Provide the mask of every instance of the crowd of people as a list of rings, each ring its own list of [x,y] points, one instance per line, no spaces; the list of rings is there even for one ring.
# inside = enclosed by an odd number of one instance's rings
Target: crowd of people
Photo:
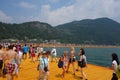
[[[16,76],[17,77],[19,73],[19,69],[21,65],[22,59],[25,60],[27,59],[28,52],[29,54],[29,59],[30,57],[33,63],[35,62],[35,58],[37,54],[37,60],[41,52],[40,51],[42,50],[38,50],[39,47],[38,46],[34,46],[30,45],[30,47],[25,44],[24,46],[23,46],[19,44],[9,44],[6,46],[0,44],[0,76],[4,76],[3,77],[7,74],[7,79],[9,80],[13,80],[15,74]]]
[[[79,59],[77,60],[78,62],[78,66],[77,64],[78,68],[77,68],[75,64],[76,60],[75,51],[74,47],[71,47],[70,50],[70,58],[68,55],[68,51],[64,51],[63,56],[60,57],[60,61],[64,62],[63,63],[62,70],[63,70],[62,74],[62,78],[66,77],[65,76],[65,73],[68,73],[69,71],[70,64],[72,64],[73,70],[73,75],[75,75],[75,72],[78,71],[79,66],[81,69],[82,76],[81,79],[85,78],[83,79],[88,80],[86,75],[84,71],[84,68],[87,67],[87,60],[85,54],[85,52],[83,48],[81,48],[79,53],[78,54]]]
[[[19,69],[21,65],[22,59],[25,60],[28,58],[30,58],[34,64],[36,62],[34,61],[39,61],[39,63],[37,67],[37,69],[39,72],[38,76],[38,80],[47,80],[49,79],[49,75],[50,67],[49,62],[54,62],[54,61],[58,63],[61,67],[58,67],[62,69],[61,78],[64,78],[67,73],[69,73],[69,69],[70,65],[72,65],[73,71],[72,70],[73,74],[71,75],[76,75],[75,73],[80,70],[82,75],[81,79],[88,80],[87,76],[84,71],[84,68],[87,67],[87,60],[84,49],[82,48],[80,48],[79,54],[78,52],[76,57],[76,54],[76,52],[74,47],[70,47],[70,51],[64,50],[62,56],[59,57],[59,61],[57,55],[57,51],[54,45],[53,49],[50,51],[46,51],[38,45],[36,46],[30,44],[29,46],[25,44],[23,46],[19,44],[11,45],[11,44],[7,46],[9,47],[4,47],[5,51],[3,49],[3,45],[0,45],[0,76],[3,76],[7,74],[7,79],[10,80],[14,80],[14,75],[18,76],[19,72]],[[119,63],[118,57],[116,53],[113,53],[112,56],[112,61],[113,77],[112,76],[111,80],[118,80],[117,74],[116,73]],[[78,63],[76,66],[75,64],[76,60]],[[68,52],[70,52],[70,56],[68,56]],[[79,57],[78,61],[76,58],[77,57]],[[61,62],[62,64],[59,63]]]

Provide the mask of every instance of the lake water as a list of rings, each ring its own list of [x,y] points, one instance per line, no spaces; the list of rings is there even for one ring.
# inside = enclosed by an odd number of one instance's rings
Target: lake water
[[[85,52],[85,54],[87,58],[88,63],[102,66],[111,67],[111,61],[112,63],[111,54],[113,53],[117,53],[120,61],[120,48],[84,48]],[[70,51],[69,53],[70,49],[68,48],[56,48],[57,52],[57,55],[58,57],[62,55],[65,50],[67,50],[68,52],[68,57],[70,53]],[[76,52],[76,54],[77,60],[78,58],[77,54],[79,53],[80,49],[79,48],[75,48]],[[52,50],[52,48],[44,48],[44,50]]]

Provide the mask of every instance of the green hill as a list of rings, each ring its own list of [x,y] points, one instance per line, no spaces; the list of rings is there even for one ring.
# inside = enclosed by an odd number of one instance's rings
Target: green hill
[[[43,23],[35,21],[36,22],[28,22],[20,24],[12,24],[0,23],[0,39],[7,39],[11,38],[14,39],[25,40],[25,38],[32,39],[44,39],[42,40],[48,39],[46,40],[53,39],[58,39],[59,36],[57,35],[60,35],[58,30],[54,28],[50,25],[46,23]]]
[[[37,22],[39,21],[27,22],[19,24],[12,24],[4,23],[0,22],[0,40],[5,39],[10,39],[8,38],[23,40],[29,39],[46,40],[53,40],[53,39],[64,43],[68,43],[85,44],[96,44],[115,45],[119,45],[120,43],[120,36],[119,38],[120,30],[120,23],[117,22],[108,18],[100,18],[96,19],[87,19],[79,21],[75,21],[68,23],[60,25],[59,25],[55,27],[52,26],[47,23]]]
[[[120,36],[119,38],[120,30],[120,23],[119,23],[108,18],[100,18],[96,19],[87,19],[79,21],[75,21],[68,23],[56,26],[56,28],[62,30],[66,31],[66,32],[71,34],[71,39],[69,36],[68,39],[72,40],[69,42],[73,43],[72,42],[84,44],[113,44],[111,45],[116,44],[120,44]]]

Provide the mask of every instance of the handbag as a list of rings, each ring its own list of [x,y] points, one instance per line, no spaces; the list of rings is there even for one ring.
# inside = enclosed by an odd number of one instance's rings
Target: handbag
[[[62,68],[63,66],[63,61],[59,60],[58,64],[58,68]]]
[[[78,61],[78,66],[83,67],[87,66],[86,65],[85,60],[83,58],[82,61]]]
[[[48,71],[48,67],[44,67],[44,71],[47,72]]]

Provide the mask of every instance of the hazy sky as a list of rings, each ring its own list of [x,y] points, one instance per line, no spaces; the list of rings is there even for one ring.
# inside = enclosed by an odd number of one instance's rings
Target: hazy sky
[[[19,23],[31,21],[36,21],[45,22],[50,24],[54,26],[57,25],[76,20],[89,19],[93,19],[103,17],[107,17],[112,19],[115,20],[120,23],[120,0],[0,0],[0,21],[10,23]]]

